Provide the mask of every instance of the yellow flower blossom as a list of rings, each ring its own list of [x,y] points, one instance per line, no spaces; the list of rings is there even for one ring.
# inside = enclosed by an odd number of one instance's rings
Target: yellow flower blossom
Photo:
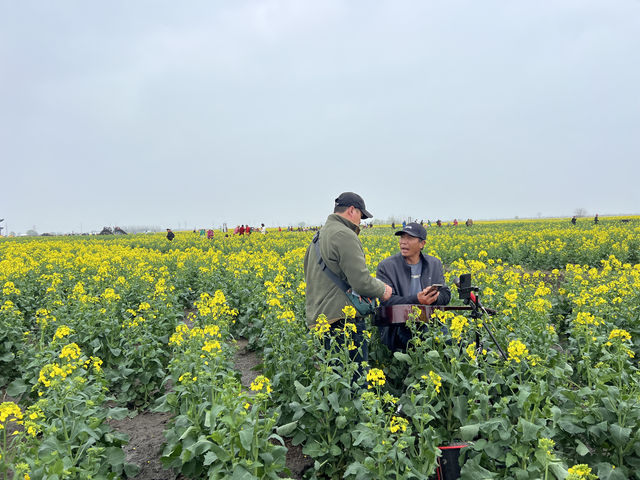
[[[403,433],[407,430],[408,422],[405,418],[401,417],[393,416],[389,426],[389,430],[391,433],[395,433],[399,432]]]
[[[262,375],[258,375],[255,380],[251,383],[250,388],[251,391],[262,392],[264,391],[268,394],[272,392],[270,381],[268,378]]]
[[[377,368],[373,368],[368,371],[366,379],[368,383],[367,387],[370,389],[375,386],[382,386],[386,383],[386,378],[383,371]]]
[[[520,363],[522,358],[528,356],[528,350],[525,344],[518,340],[513,340],[509,343],[508,350],[508,360],[513,360],[518,363]]]
[[[65,325],[60,325],[57,329],[53,337],[54,340],[59,339],[61,339],[66,336],[70,335],[74,331]]]
[[[357,312],[354,306],[348,305],[343,308],[342,311],[345,316],[346,319],[351,319],[355,318]]]

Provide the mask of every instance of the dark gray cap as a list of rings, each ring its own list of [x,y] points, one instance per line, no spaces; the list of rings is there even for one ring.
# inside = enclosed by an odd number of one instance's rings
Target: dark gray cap
[[[373,218],[372,214],[366,210],[364,201],[361,196],[355,193],[351,192],[343,192],[339,197],[335,199],[335,207],[342,206],[353,206],[359,209],[362,213],[362,219]]]
[[[421,224],[414,222],[408,224],[401,230],[396,232],[395,235],[402,235],[404,232],[414,237],[418,238],[422,240],[426,240],[426,230]]]

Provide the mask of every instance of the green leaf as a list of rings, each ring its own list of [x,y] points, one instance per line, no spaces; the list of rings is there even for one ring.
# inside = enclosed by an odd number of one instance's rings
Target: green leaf
[[[239,432],[239,436],[242,447],[247,451],[251,451],[253,442],[254,429],[253,425],[246,427]]]
[[[294,383],[295,389],[296,387],[296,392],[298,396],[303,402],[307,400],[308,393],[310,387],[304,387],[301,383],[296,380]]]
[[[16,379],[8,386],[6,392],[9,396],[14,397],[18,397],[28,390],[29,386],[21,379]]]
[[[124,451],[120,448],[116,447],[109,447],[105,450],[105,454],[107,461],[110,465],[120,465],[124,463],[125,455]]]
[[[613,424],[609,426],[609,430],[613,441],[616,446],[624,446],[628,442],[631,432],[631,428],[622,427],[617,424]]]
[[[527,386],[523,385],[521,385],[519,389],[518,398],[517,396],[518,400],[517,403],[519,408],[523,408],[524,405],[526,401],[529,397],[531,393],[531,388]]]
[[[499,446],[498,444],[492,442],[488,442],[484,450],[487,455],[492,458],[496,460],[498,460],[502,459],[505,454],[504,449]]]
[[[230,476],[230,480],[254,480],[255,478],[251,473],[246,470],[243,466],[239,465],[235,465],[233,473],[231,477]]]
[[[569,421],[565,420],[561,420],[558,422],[558,426],[563,430],[568,433],[572,434],[576,434],[583,433],[585,430],[581,427]]]
[[[518,425],[522,432],[522,441],[526,442],[535,441],[538,437],[538,432],[542,427],[538,425],[532,423],[528,421],[523,418],[519,418]]]
[[[348,478],[350,476],[356,476],[356,478],[363,478],[362,475],[369,475],[370,472],[360,463],[356,461],[352,462],[344,473],[344,478]]]
[[[180,441],[184,440],[190,436],[190,435],[194,435],[194,437],[197,430],[195,426],[191,426],[187,428],[179,438]]]
[[[480,461],[480,456],[473,459],[466,462],[462,469],[462,477],[467,478],[487,480],[496,478],[496,474],[489,471],[480,466],[478,462]]]
[[[276,429],[276,431],[278,435],[285,436],[289,436],[297,427],[298,423],[299,422],[295,421],[281,426]]]
[[[612,465],[606,462],[596,465],[597,475],[600,480],[625,480],[628,478],[622,470],[622,468],[612,468]]]
[[[568,472],[561,464],[557,463],[554,462],[549,465],[549,469],[557,479],[564,479],[568,476]]]
[[[15,354],[12,352],[6,352],[6,353],[0,356],[0,361],[8,362],[12,361],[15,357]]]
[[[307,438],[307,434],[301,429],[294,436],[292,440],[292,445],[297,446],[305,442]]]
[[[217,455],[213,452],[210,451],[206,453],[203,463],[204,466],[207,466],[211,464],[218,459]]]
[[[506,455],[506,459],[505,463],[506,467],[510,467],[515,464],[517,463],[518,459],[516,456],[511,453],[509,453]]]
[[[193,454],[195,456],[201,456],[202,454],[212,449],[213,443],[208,440],[202,436],[198,441],[189,447],[189,449]]]
[[[394,355],[395,359],[396,359],[401,362],[410,363],[411,358],[408,354],[400,352],[395,352]]]
[[[48,436],[40,445],[38,452],[38,456],[45,456],[50,454],[54,452],[66,452],[66,447],[54,436]]]
[[[472,441],[478,435],[480,424],[470,424],[472,425],[467,425],[460,427],[460,433],[463,441]]]
[[[317,458],[320,457],[326,453],[325,449],[316,441],[310,441],[305,445],[303,449],[303,453],[313,458]]]
[[[579,440],[576,440],[576,444],[577,446],[576,451],[580,456],[584,456],[588,454],[589,452],[588,448],[584,445],[584,443]]]
[[[132,478],[138,475],[141,469],[138,465],[131,463],[125,463],[124,466],[124,471],[126,475],[128,478]]]
[[[107,417],[112,419],[115,420],[120,420],[126,418],[129,412],[128,408],[116,407],[115,408],[111,408],[108,410]]]
[[[453,407],[453,413],[456,418],[461,422],[467,421],[467,403],[468,405],[467,397],[463,395],[460,396],[457,396],[452,399]]]
[[[335,457],[339,457],[341,455],[342,451],[337,445],[332,445],[330,449],[330,454]]]
[[[347,423],[347,418],[343,415],[339,415],[336,420],[336,424],[337,428],[342,429]]]
[[[335,412],[339,412],[340,408],[338,396],[336,392],[333,392],[327,396],[327,399],[330,404],[332,408]]]
[[[588,429],[589,432],[596,436],[599,436],[607,433],[608,429],[608,425],[607,421],[603,421],[599,423],[591,426]]]

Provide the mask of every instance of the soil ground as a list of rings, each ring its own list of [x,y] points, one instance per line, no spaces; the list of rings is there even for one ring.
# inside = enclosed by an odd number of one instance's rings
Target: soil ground
[[[164,440],[163,431],[171,417],[169,413],[157,413],[145,411],[131,418],[110,421],[111,427],[130,436],[129,444],[124,448],[127,462],[134,463],[140,467],[140,471],[135,480],[182,480],[183,477],[177,475],[170,470],[163,469],[160,459]],[[258,374],[255,369],[261,362],[261,358],[254,352],[246,349],[247,339],[240,339],[237,344],[238,348],[234,359],[235,367],[241,374],[242,384],[247,389]],[[314,463],[310,458],[303,454],[301,446],[292,446],[289,438],[284,440],[288,449],[286,465],[290,472],[290,478],[301,480],[303,472]]]

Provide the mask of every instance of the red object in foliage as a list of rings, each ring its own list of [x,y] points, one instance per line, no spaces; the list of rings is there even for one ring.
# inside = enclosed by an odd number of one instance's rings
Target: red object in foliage
[[[454,480],[460,478],[461,470],[459,463],[460,450],[468,446],[468,444],[455,444],[457,445],[443,446],[438,446],[442,453],[438,460],[438,466],[436,472],[436,476],[437,480]]]

